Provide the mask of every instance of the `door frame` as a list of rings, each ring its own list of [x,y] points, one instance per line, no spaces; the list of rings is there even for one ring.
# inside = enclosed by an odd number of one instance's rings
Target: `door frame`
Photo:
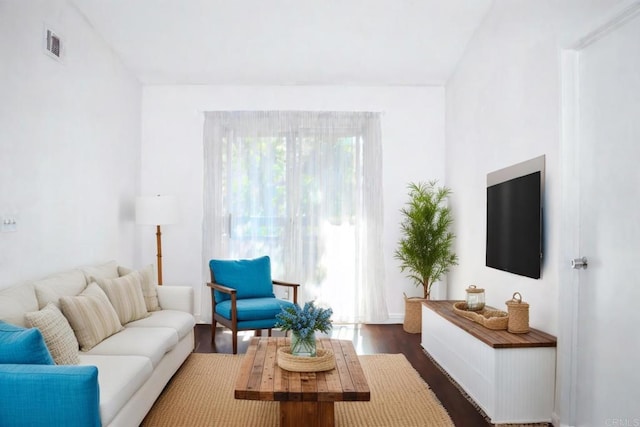
[[[596,21],[587,25],[576,33],[575,37],[561,49],[560,56],[561,80],[561,127],[560,148],[561,170],[561,246],[559,264],[558,312],[559,326],[558,353],[556,375],[556,400],[552,423],[557,426],[574,426],[576,422],[577,396],[577,361],[578,349],[580,278],[584,272],[568,268],[571,259],[585,255],[580,253],[580,232],[579,213],[580,189],[579,180],[580,176],[579,159],[580,148],[579,119],[580,96],[579,89],[579,63],[581,51],[614,31],[630,20],[640,14],[640,0],[625,0]]]

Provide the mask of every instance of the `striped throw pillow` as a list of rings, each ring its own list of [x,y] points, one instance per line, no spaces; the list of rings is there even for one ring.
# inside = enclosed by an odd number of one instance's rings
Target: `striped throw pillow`
[[[83,292],[76,296],[64,296],[60,298],[60,303],[62,311],[73,329],[82,351],[88,351],[106,338],[124,329],[115,310],[104,291],[95,282],[89,284]]]
[[[150,264],[138,271],[141,277],[141,286],[147,310],[149,312],[161,310],[158,297],[157,284],[155,269],[153,264]],[[125,276],[133,272],[134,270],[121,266],[118,266],[118,272],[120,276]]]
[[[134,271],[127,275],[113,279],[97,278],[90,278],[95,281],[106,294],[118,315],[121,324],[125,324],[149,316],[145,303],[141,284],[142,278],[139,272]]]

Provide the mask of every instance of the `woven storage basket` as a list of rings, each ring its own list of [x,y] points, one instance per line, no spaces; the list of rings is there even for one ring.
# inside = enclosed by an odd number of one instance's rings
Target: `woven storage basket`
[[[460,301],[453,304],[454,313],[460,316],[464,317],[481,325],[486,328],[494,330],[503,330],[507,329],[508,323],[508,314],[504,311],[484,309],[477,311],[469,311],[465,301]]]
[[[507,306],[509,316],[508,317],[508,332],[513,333],[525,333],[529,332],[529,304],[523,302],[520,292],[515,292],[512,297],[512,299],[505,302]]]
[[[420,333],[422,329],[422,302],[427,301],[427,299],[419,298],[415,297],[409,298],[404,293],[405,305],[405,315],[403,324],[403,328],[405,332],[412,333]]]
[[[298,372],[318,372],[332,370],[335,366],[335,358],[333,352],[328,349],[317,349],[316,352],[317,356],[315,357],[296,356],[291,354],[291,348],[286,346],[278,348],[277,357],[277,363],[283,370]]]

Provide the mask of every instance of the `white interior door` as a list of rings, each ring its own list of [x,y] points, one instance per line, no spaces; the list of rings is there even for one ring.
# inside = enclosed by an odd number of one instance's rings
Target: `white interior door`
[[[640,260],[640,18],[637,14],[612,27],[603,35],[597,37],[579,50],[575,76],[577,84],[576,133],[574,150],[578,193],[576,200],[578,211],[578,252],[574,256],[588,258],[588,268],[573,272],[579,282],[573,295],[578,301],[574,337],[574,418],[576,426],[640,426]]]

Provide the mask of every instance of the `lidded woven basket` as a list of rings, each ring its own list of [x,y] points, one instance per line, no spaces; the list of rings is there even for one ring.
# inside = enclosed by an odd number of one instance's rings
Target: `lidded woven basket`
[[[522,301],[522,297],[519,292],[515,292],[512,297],[512,299],[505,302],[507,306],[508,314],[508,323],[507,330],[511,333],[525,333],[529,332],[529,304]]]

